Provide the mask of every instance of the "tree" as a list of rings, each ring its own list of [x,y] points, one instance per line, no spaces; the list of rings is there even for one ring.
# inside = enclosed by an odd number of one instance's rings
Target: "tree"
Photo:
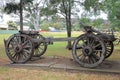
[[[85,0],[83,3],[83,4],[85,11],[86,11],[93,15],[99,15],[101,10],[105,9],[104,8],[103,5],[104,7],[104,1],[106,0]]]
[[[35,30],[39,30],[40,26],[41,15],[41,11],[44,5],[44,1],[46,0],[34,0],[32,4],[31,3],[26,5],[25,10],[27,14],[26,17],[30,19],[28,20],[27,20],[34,28]]]
[[[110,26],[114,29],[120,30],[120,0],[105,0],[104,4],[105,2],[104,11],[108,14],[108,18],[110,21],[112,26]]]
[[[65,20],[66,20],[67,37],[71,37],[71,28],[72,28],[72,24],[71,24],[71,15],[72,15],[72,9],[74,4],[74,0],[51,0],[49,1],[50,4],[47,6],[57,12],[56,13],[61,14],[65,17]],[[68,41],[68,45],[67,46],[68,49],[71,49],[72,48],[71,41]],[[57,11],[56,10],[57,10]]]
[[[73,0],[62,0],[62,2],[60,6],[60,10],[63,15],[64,15],[66,22],[66,26],[67,28],[66,27],[67,31],[67,37],[71,37],[71,29],[72,25],[71,24],[71,13],[73,4]],[[67,48],[70,49],[72,48],[71,41],[68,41],[68,43]]]
[[[101,29],[103,24],[103,19],[99,18],[97,19],[96,19],[92,22],[92,26],[96,27],[97,28]]]
[[[15,22],[11,21],[9,21],[8,23],[7,21],[8,27],[8,29],[11,30],[18,30],[18,26]]]
[[[20,0],[20,3],[11,2],[6,4],[5,9],[4,7],[4,11],[8,13],[8,14],[13,13],[17,13],[18,10],[20,14],[20,30],[23,30],[23,8],[26,4],[31,3],[32,3],[33,0]]]
[[[119,30],[118,29],[120,30],[120,8],[119,10],[120,6],[120,0],[85,0],[84,4],[83,4],[85,8],[85,11],[89,11],[87,12],[91,13],[95,15],[97,15],[101,12],[99,11],[104,11],[108,16],[108,20],[110,21],[111,27],[111,28]]]
[[[71,15],[72,15],[74,14],[72,13],[77,14],[75,13],[81,9],[84,9],[86,13],[88,13],[92,15],[95,15],[96,16],[100,14],[100,11],[104,9],[103,7],[104,3],[104,0],[82,0],[84,1],[76,0],[50,0],[50,5],[52,5],[51,9],[52,8],[57,9],[57,13],[60,14],[62,14],[65,18],[66,22],[67,36],[67,37],[71,37],[71,27],[72,29],[71,20]],[[68,41],[68,48],[69,48],[73,47],[71,45],[71,43],[72,42]],[[76,6],[81,6],[79,8]],[[75,10],[76,8],[76,12]]]
[[[83,23],[82,24],[86,25],[90,25],[91,23],[89,18],[82,18],[79,20]],[[82,26],[81,25],[81,27],[82,27]]]

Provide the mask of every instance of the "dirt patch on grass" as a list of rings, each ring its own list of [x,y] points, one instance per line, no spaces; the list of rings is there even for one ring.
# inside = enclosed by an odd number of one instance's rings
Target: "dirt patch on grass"
[[[0,66],[3,66],[11,62],[9,60],[8,58],[4,58],[0,57]]]

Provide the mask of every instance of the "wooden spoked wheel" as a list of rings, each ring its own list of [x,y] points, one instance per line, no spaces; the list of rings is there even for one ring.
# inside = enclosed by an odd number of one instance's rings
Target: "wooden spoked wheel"
[[[83,67],[92,68],[97,66],[102,63],[105,57],[106,49],[104,42],[98,37],[95,35],[91,33],[92,34],[84,34],[80,36],[74,41],[72,53],[74,60],[78,63]]]
[[[6,53],[8,57],[12,62],[17,63],[24,63],[28,61],[32,56],[34,51],[34,45],[31,39],[32,38],[26,35],[19,34],[15,34],[13,35],[7,40],[6,45]]]
[[[112,52],[113,52],[114,48],[113,42],[109,41],[111,42],[107,42],[105,43],[106,47],[106,51],[105,58],[109,58],[107,57],[111,56]]]
[[[35,43],[35,46],[34,53],[33,57],[39,57],[43,55],[46,51],[47,49],[47,45],[43,40],[44,40],[46,39],[41,35],[39,34],[37,35],[36,35],[35,39],[40,40],[42,40],[42,41],[37,42],[39,43]]]

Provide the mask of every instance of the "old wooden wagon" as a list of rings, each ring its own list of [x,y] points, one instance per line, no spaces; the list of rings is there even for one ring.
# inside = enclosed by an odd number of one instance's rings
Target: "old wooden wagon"
[[[75,38],[46,38],[44,37],[36,31],[19,31],[19,33],[15,34],[14,34],[11,36],[6,40],[4,40],[5,44],[5,47],[6,53],[8,57],[12,62],[17,63],[24,63],[30,60],[33,56],[38,57],[42,56],[46,51],[47,50],[47,46],[52,43],[56,41],[75,41],[73,42],[72,55],[74,60],[83,67],[92,68],[98,66],[100,64],[107,58],[112,54],[114,48],[113,41],[117,40],[116,39],[112,31],[111,34],[101,33],[101,32],[94,29],[90,26],[84,26],[85,33]]]

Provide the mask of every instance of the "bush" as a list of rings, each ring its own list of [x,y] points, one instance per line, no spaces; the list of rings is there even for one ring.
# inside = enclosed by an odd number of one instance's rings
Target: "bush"
[[[15,22],[11,21],[9,21],[8,23],[7,21],[8,27],[8,29],[11,30],[18,30],[18,26]]]
[[[43,23],[40,25],[40,29],[45,30],[49,30],[49,26],[50,28],[49,23],[44,23],[46,22]]]
[[[54,27],[56,29],[60,29],[61,28],[61,24],[59,22],[53,23],[47,22],[45,22],[41,24],[40,27],[42,30],[49,30],[49,27]]]
[[[56,29],[60,29],[61,28],[61,24],[58,22],[54,22],[56,23],[52,23],[51,22],[50,27],[54,27]]]
[[[81,29],[80,25],[78,23],[74,23],[76,24],[73,24],[72,30],[75,31],[80,31]]]

